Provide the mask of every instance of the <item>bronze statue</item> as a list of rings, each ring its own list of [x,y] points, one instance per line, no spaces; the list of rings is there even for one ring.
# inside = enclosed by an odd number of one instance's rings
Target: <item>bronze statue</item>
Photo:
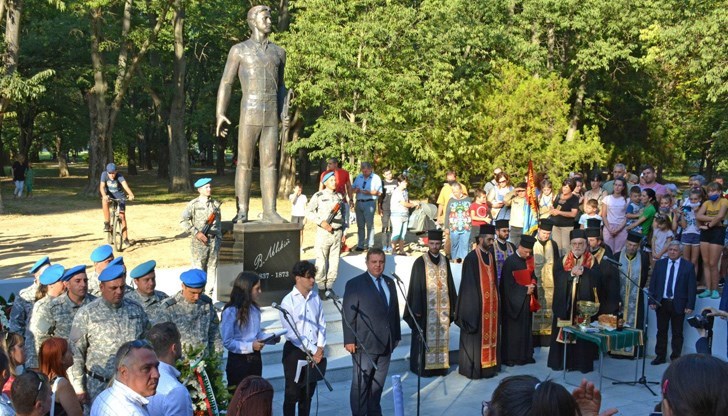
[[[235,184],[238,213],[234,221],[248,222],[249,197],[252,178],[253,152],[259,140],[261,194],[263,205],[263,221],[274,223],[287,222],[276,212],[278,125],[280,119],[284,129],[288,127],[288,116],[283,114],[283,102],[287,92],[284,83],[284,71],[286,58],[284,49],[267,40],[272,26],[269,7],[259,5],[251,8],[247,15],[247,21],[252,33],[249,39],[233,46],[229,53],[218,91],[216,110],[216,135],[225,137],[228,129],[223,129],[223,123],[232,124],[225,114],[229,103],[232,86],[236,73],[240,81],[242,89]]]

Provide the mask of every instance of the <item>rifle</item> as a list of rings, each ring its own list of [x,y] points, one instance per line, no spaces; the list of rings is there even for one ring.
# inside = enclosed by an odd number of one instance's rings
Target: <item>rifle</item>
[[[220,211],[219,211],[222,204],[222,202],[220,202],[213,210],[213,211],[208,217],[205,223],[205,224],[200,232],[206,236],[207,237],[215,221],[216,216],[218,215]]]
[[[339,212],[341,208],[341,202],[337,202],[332,208],[327,218],[326,222],[327,222],[330,226],[335,217]]]

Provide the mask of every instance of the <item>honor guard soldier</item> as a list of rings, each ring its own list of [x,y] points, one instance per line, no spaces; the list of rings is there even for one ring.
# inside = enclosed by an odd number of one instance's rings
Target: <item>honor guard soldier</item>
[[[110,245],[101,245],[92,251],[90,258],[93,263],[93,269],[88,277],[89,278],[88,287],[88,292],[96,297],[100,296],[99,283],[98,278],[100,274],[109,264],[114,259],[113,250]]]
[[[180,330],[183,350],[190,346],[204,345],[208,352],[222,352],[222,344],[219,326],[220,322],[213,304],[212,299],[203,293],[207,280],[205,272],[199,269],[192,269],[182,273],[180,277],[182,284],[179,292],[163,301],[160,310],[160,316],[158,322],[174,322]]]
[[[38,350],[44,341],[52,337],[57,337],[69,339],[73,319],[81,307],[93,301],[96,297],[88,293],[88,279],[86,273],[87,265],[78,265],[66,271],[62,276],[61,280],[66,288],[66,293],[50,301],[36,311],[34,315],[33,324],[31,328],[35,336],[35,343]],[[70,380],[80,379],[84,374],[68,373]]]
[[[324,189],[314,194],[307,207],[307,218],[318,226],[315,243],[316,261],[317,270],[315,280],[320,290],[326,290],[332,287],[337,276],[342,236],[343,218],[342,205],[344,201],[341,195],[335,192],[337,183],[334,171],[330,171],[323,176],[322,181]]]
[[[34,329],[37,325],[37,319],[36,315],[39,310],[44,308],[49,302],[64,293],[65,288],[61,279],[65,272],[65,268],[57,263],[45,269],[39,279],[40,284],[47,286],[47,291],[45,296],[35,302],[30,318],[29,325],[26,329],[25,334],[25,356],[26,354],[25,368],[38,368],[38,350],[40,346],[36,341]]]
[[[126,342],[140,338],[143,332],[150,327],[148,318],[142,307],[137,303],[125,298],[125,269],[119,265],[105,267],[99,276],[100,297],[80,308],[73,321],[69,340],[74,357],[74,362],[71,370],[72,374],[84,376],[71,380],[75,391],[83,403],[87,404],[93,401],[98,394],[107,387],[115,372],[114,357],[120,346]]]
[[[211,178],[202,178],[196,181],[194,185],[200,195],[188,203],[182,214],[180,223],[184,231],[191,235],[191,247],[192,267],[205,271],[210,282],[210,287],[207,292],[212,296],[216,279],[216,273],[221,240],[222,240],[220,207],[221,203],[211,198]]]
[[[135,267],[129,274],[134,281],[136,289],[128,292],[128,298],[138,303],[143,307],[149,318],[151,324],[153,325],[159,322],[161,302],[169,296],[166,293],[155,290],[156,286],[156,275],[155,273],[156,261],[150,260]]]
[[[51,265],[50,261],[48,256],[44,256],[35,263],[28,272],[34,275],[34,280],[31,285],[21,290],[15,300],[12,307],[9,320],[9,331],[17,333],[24,334],[29,322],[31,313],[36,299],[36,295],[39,285],[38,279],[45,269]]]

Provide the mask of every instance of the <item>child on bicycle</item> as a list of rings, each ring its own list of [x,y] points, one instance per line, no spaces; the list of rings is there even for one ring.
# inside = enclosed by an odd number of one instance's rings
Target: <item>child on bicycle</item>
[[[122,225],[122,235],[125,245],[132,245],[128,239],[127,228],[127,224],[125,216],[125,205],[126,199],[130,200],[134,200],[134,195],[122,174],[118,172],[114,163],[110,163],[106,165],[106,170],[101,174],[99,191],[100,191],[102,202],[102,209],[104,217],[104,232],[111,232],[109,205],[110,198],[118,200],[119,206],[119,215]],[[127,196],[123,192],[125,191]]]

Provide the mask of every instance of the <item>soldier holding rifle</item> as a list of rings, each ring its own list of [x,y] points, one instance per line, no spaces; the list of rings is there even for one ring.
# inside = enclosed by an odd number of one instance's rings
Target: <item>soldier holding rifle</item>
[[[207,275],[208,288],[207,292],[212,295],[215,286],[218,258],[222,236],[221,227],[220,202],[211,198],[211,178],[202,178],[196,181],[194,185],[200,195],[188,203],[182,214],[180,223],[183,229],[191,235],[191,245],[192,267],[206,271]]]
[[[313,195],[307,207],[307,219],[317,225],[315,248],[317,270],[315,279],[319,289],[324,290],[332,288],[337,275],[341,244],[343,222],[342,207],[342,197],[335,191],[337,183],[334,171],[330,171],[323,176],[322,181],[324,189]]]

